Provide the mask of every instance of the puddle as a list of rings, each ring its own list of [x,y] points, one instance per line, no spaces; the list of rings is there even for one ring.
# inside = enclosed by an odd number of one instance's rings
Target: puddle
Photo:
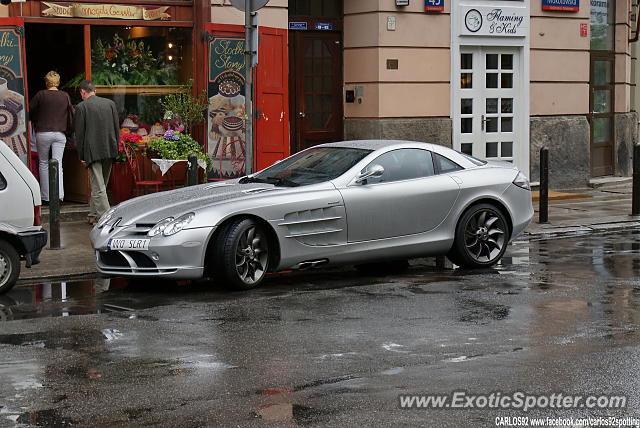
[[[105,336],[100,330],[75,330],[61,331],[55,330],[43,332],[0,335],[0,344],[4,344],[18,346],[27,346],[50,349],[77,350],[94,346],[105,342]]]

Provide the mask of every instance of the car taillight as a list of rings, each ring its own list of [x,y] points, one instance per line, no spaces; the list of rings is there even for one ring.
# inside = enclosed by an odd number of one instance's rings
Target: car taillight
[[[42,208],[38,205],[34,206],[34,220],[33,225],[36,226],[41,226],[41,221],[40,208]]]

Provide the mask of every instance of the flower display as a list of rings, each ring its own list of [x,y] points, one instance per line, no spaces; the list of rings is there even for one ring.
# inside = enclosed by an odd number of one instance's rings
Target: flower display
[[[140,135],[134,134],[121,134],[118,145],[118,153],[116,158],[116,162],[127,162],[127,155],[125,149],[125,145],[135,151],[141,151],[139,145],[143,139]]]
[[[147,143],[147,153],[153,152],[155,156],[164,159],[187,159],[190,154],[195,153],[199,159],[205,160],[208,170],[211,165],[211,159],[204,153],[201,145],[189,135],[169,129],[164,134],[162,137],[154,138]]]

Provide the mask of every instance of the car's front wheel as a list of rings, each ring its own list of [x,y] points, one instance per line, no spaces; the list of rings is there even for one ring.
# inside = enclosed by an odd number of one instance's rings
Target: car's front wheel
[[[245,290],[253,288],[259,285],[265,277],[268,268],[269,258],[268,235],[262,226],[252,219],[238,219],[225,227],[221,232],[218,242],[218,265],[221,271],[225,284],[235,289]]]
[[[477,204],[466,211],[460,219],[456,228],[454,243],[452,248],[447,256],[453,263],[463,267],[475,268],[491,266],[499,261],[506,250],[509,236],[508,224],[504,215],[495,206],[488,204]]]
[[[0,294],[9,291],[15,284],[18,278],[21,268],[19,255],[13,245],[4,240],[0,239]]]

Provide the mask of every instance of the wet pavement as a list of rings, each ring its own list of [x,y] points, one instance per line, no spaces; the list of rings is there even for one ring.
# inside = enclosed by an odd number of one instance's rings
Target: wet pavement
[[[507,392],[627,395],[629,407],[622,410],[539,410],[526,414],[561,416],[640,416],[640,392],[637,373],[640,365],[640,230],[516,242],[496,269],[468,271],[430,267],[424,259],[413,262],[407,272],[364,276],[350,267],[272,275],[260,289],[234,294],[206,282],[127,282],[118,278],[22,285],[0,298],[0,426],[258,426],[400,426],[471,427],[494,426],[495,416],[524,416],[512,410],[400,410],[398,394],[443,393],[464,390],[476,393]]]

